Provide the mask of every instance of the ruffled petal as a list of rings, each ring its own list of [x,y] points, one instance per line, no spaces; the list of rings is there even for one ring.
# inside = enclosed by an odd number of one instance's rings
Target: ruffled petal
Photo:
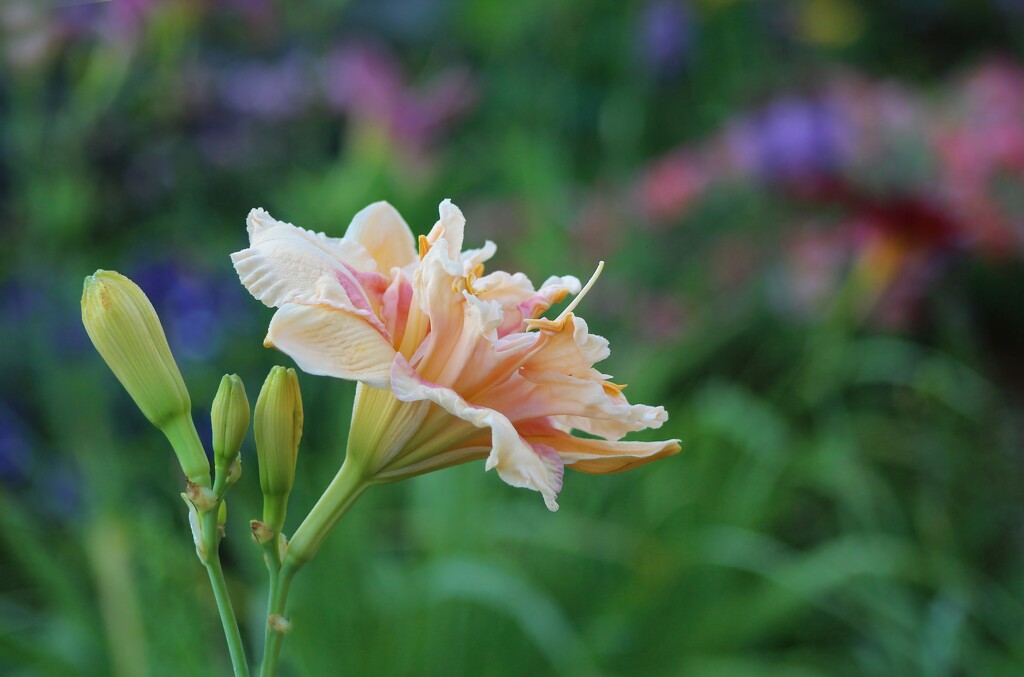
[[[621,391],[621,387],[610,383],[604,375],[591,366],[608,355],[607,340],[588,333],[586,323],[570,314],[559,331],[540,331],[541,339],[519,367],[503,382],[472,401],[483,406],[500,410],[513,421],[552,416],[567,428],[573,428],[616,441],[629,432],[660,427],[667,418],[664,408],[630,404]]]
[[[548,508],[554,512],[558,507],[556,499],[562,485],[563,466],[558,454],[543,444],[531,445],[520,436],[510,421],[500,412],[469,404],[454,390],[431,383],[421,377],[404,358],[398,356],[394,362],[391,373],[391,388],[396,397],[403,401],[427,400],[433,402],[453,415],[479,428],[491,428],[491,448],[485,469],[497,469],[499,476],[511,486],[533,489],[541,493]]]
[[[412,323],[422,325],[423,338],[411,360],[425,377],[435,381],[461,337],[463,324],[463,311],[464,299],[456,285],[463,273],[459,261],[450,256],[447,240],[443,237],[434,241],[415,272],[413,283],[415,304],[427,322]],[[410,321],[418,319],[411,316]]]
[[[362,315],[326,305],[304,305],[290,302],[281,307],[272,317],[265,345],[276,348],[290,356],[303,371],[310,374],[360,381],[377,388],[388,388],[390,368],[395,352],[390,341]]]
[[[471,401],[477,393],[502,381],[520,365],[540,337],[538,333],[522,333],[500,338],[497,331],[504,321],[503,308],[495,301],[484,300],[469,292],[457,263],[449,258],[443,237],[426,255],[417,273],[417,295],[429,320],[430,331],[410,361],[418,373],[431,382],[452,388]]]
[[[347,268],[362,271],[373,267],[373,262],[360,245],[309,231],[274,219],[263,209],[254,209],[248,215],[247,224],[250,240],[250,247],[230,255],[241,281],[254,297],[270,307],[278,307],[312,291],[317,280],[325,274],[341,272]]]
[[[545,281],[539,290],[535,290],[529,278],[523,273],[510,274],[503,271],[496,271],[476,280],[472,283],[480,299],[497,301],[502,306],[504,317],[503,322],[497,329],[498,336],[525,330],[524,320],[540,317],[551,305],[564,299],[566,295],[579,293],[581,286],[580,281],[572,276],[552,277]]]
[[[496,253],[496,244],[488,239],[483,247],[462,252],[460,258],[466,275],[475,271],[487,261],[491,259]]]
[[[623,472],[656,460],[678,453],[681,448],[679,439],[653,442],[613,441],[580,438],[554,428],[547,422],[541,421],[540,425],[522,424],[516,426],[528,442],[534,445],[543,444],[557,452],[564,464],[572,469],[591,474],[603,474]]]
[[[474,404],[500,410],[511,420],[516,422],[541,417],[552,417],[563,423],[564,427],[579,430],[613,440],[619,439],[628,433],[661,426],[668,419],[664,408],[630,404],[622,395],[610,395],[599,382],[576,378],[560,374],[548,374],[543,382],[535,382],[525,378],[520,370],[500,385],[473,399]]]
[[[372,204],[358,212],[352,220],[343,239],[347,241],[358,242],[375,262],[377,272],[389,275],[394,268],[403,268],[418,261],[415,241],[412,231],[396,209],[386,201],[381,201]]]
[[[459,262],[464,239],[465,217],[459,208],[452,203],[450,199],[446,199],[439,204],[439,219],[428,234],[426,240],[432,248],[438,245],[439,240],[444,239],[446,245],[445,249],[449,258]]]

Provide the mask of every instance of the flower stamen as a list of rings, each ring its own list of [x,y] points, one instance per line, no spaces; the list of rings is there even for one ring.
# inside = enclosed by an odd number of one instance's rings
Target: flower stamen
[[[601,384],[605,392],[609,395],[613,397],[620,394],[624,389],[628,387],[628,384],[617,384],[610,381],[603,381]]]
[[[595,271],[587,283],[576,296],[555,320],[549,320],[545,318],[531,319],[526,319],[527,330],[537,329],[541,329],[553,331],[561,331],[566,321],[572,312],[578,305],[596,282],[603,270],[604,266],[604,261],[600,261]]]

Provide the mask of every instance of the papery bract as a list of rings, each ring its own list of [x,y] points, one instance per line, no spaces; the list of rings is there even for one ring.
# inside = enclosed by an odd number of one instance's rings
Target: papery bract
[[[433,229],[417,243],[402,217],[388,203],[378,202],[357,213],[343,238],[333,238],[274,220],[264,210],[253,210],[248,217],[250,247],[231,256],[240,279],[255,298],[276,309],[265,343],[290,355],[305,372],[360,381],[346,460],[358,459],[369,481],[395,480],[484,457],[508,484],[541,491],[550,510],[556,510],[564,465],[589,473],[619,472],[679,451],[679,441],[620,442],[626,433],[660,426],[668,417],[663,408],[629,404],[618,386],[592,366],[609,355],[608,341],[589,332],[587,324],[568,309],[556,320],[536,319],[553,304],[581,291],[580,281],[573,276],[551,277],[536,290],[526,275],[497,271],[484,275],[484,263],[496,253],[494,243],[463,252],[464,217],[459,209],[445,199]],[[574,429],[592,436],[584,439],[570,433]]]

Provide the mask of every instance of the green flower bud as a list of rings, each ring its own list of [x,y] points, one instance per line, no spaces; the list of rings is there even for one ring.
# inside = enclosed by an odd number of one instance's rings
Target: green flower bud
[[[211,408],[213,447],[217,479],[223,478],[224,483],[229,486],[237,480],[239,474],[233,470],[250,423],[250,410],[243,384],[239,376],[231,374],[223,377]]]
[[[217,523],[218,537],[222,539],[225,535],[225,527],[227,519],[227,505],[226,501],[221,501],[218,510]]]
[[[97,350],[147,419],[162,430],[171,442],[187,477],[198,485],[209,485],[209,464],[192,422],[190,398],[179,370],[170,351],[162,326],[150,301],[135,283],[117,272],[100,270],[85,279],[81,303],[83,323],[89,336]]]
[[[259,395],[255,409],[255,420],[254,431],[258,457],[261,488],[264,496],[264,507],[263,522],[275,532],[280,532],[284,523],[287,500],[294,482],[298,447],[302,432],[303,412],[297,376],[294,370],[278,366],[271,370]]]

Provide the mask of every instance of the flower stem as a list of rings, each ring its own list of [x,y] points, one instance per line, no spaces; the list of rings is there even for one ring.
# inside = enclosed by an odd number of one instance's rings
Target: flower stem
[[[288,546],[285,565],[290,561],[297,568],[314,556],[333,527],[366,488],[370,484],[364,476],[364,469],[347,457],[340,470],[307,516],[295,532]]]
[[[228,646],[235,677],[249,677],[249,672],[242,641],[219,558],[219,538],[217,522],[217,509],[206,512],[201,516],[206,557],[204,564],[208,573]]]
[[[276,677],[285,632],[284,628],[275,628],[271,620],[276,617],[283,618],[286,607],[288,593],[293,576],[299,567],[287,564],[277,570],[271,569],[270,580],[270,589],[268,603],[268,620],[265,633],[265,651],[260,673],[260,677]]]
[[[264,655],[260,673],[261,677],[276,677],[284,636],[288,629],[288,622],[285,614],[290,586],[295,574],[317,551],[328,533],[368,485],[362,469],[347,460],[298,529],[284,551],[285,555],[282,561],[276,536],[266,547],[270,584],[268,596],[268,610]]]

